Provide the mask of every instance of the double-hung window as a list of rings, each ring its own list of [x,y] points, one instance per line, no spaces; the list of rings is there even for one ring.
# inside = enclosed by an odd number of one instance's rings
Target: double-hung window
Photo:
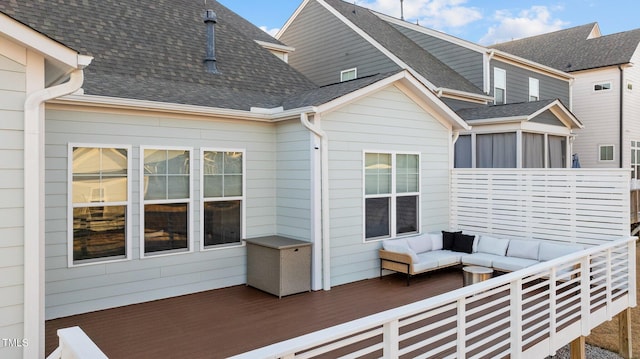
[[[498,68],[494,68],[494,104],[497,105],[506,104],[506,71],[502,69]]]
[[[633,179],[640,179],[640,141],[631,141],[631,170],[632,168],[631,177]]]
[[[155,148],[141,147],[141,166],[143,174],[141,185],[141,230],[142,234],[141,257],[163,254],[186,252],[192,250],[191,225],[192,202],[191,177],[192,149],[182,148]]]
[[[128,240],[130,232],[129,220],[130,210],[130,147],[122,146],[79,146],[69,145],[69,191],[72,204],[69,208],[70,243],[69,248],[69,266],[129,258],[130,254],[130,244]]]
[[[364,224],[365,240],[393,237],[404,234],[417,233],[419,228],[420,178],[420,155],[415,153],[392,153],[366,152],[364,156],[364,206],[365,210],[364,217]]]
[[[243,237],[243,206],[245,202],[244,176],[245,162],[244,164],[245,155],[243,150],[213,150],[203,149],[201,155],[201,169],[202,173],[201,186],[202,199],[201,216],[203,238],[201,242],[202,249],[236,245],[240,245]]]

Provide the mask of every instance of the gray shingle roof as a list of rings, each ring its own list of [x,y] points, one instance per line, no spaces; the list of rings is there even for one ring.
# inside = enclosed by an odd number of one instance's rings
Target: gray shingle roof
[[[633,30],[589,39],[587,38],[597,23],[591,23],[585,25],[495,45],[492,47],[545,65],[562,71],[569,72],[629,63],[640,42],[640,29]]]
[[[289,109],[298,108],[309,106],[317,106],[331,101],[384,79],[405,70],[400,70],[398,71],[392,72],[365,77],[330,85],[325,86],[293,96],[284,101],[283,106],[285,110]]]
[[[460,117],[472,125],[474,120],[480,120],[497,118],[520,117],[524,117],[529,116],[551,104],[557,100],[541,100],[543,101],[517,103],[501,105],[484,106],[473,108],[461,109],[456,112]]]
[[[110,0],[90,1],[68,0],[33,0],[29,1],[0,1],[0,11],[84,55],[94,56],[94,61],[85,71],[86,79],[83,87],[86,94],[246,110],[253,106],[266,107],[278,107],[289,96],[316,88],[311,81],[257,44],[254,39],[275,43],[279,42],[214,0],[209,0],[206,6],[216,12],[218,20],[216,27],[216,52],[219,75],[207,73],[203,64],[206,48],[206,29],[203,18],[205,8],[202,1],[188,0],[140,0],[132,1]]]
[[[436,86],[481,95],[485,95],[482,90],[412,41],[392,26],[374,14],[371,10],[340,0],[324,0],[331,6],[400,59]]]

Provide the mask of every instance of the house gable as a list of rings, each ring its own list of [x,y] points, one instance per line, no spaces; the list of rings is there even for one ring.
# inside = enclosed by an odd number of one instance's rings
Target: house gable
[[[332,217],[331,226],[332,260],[332,286],[376,276],[378,257],[376,253],[379,241],[364,241],[364,154],[374,152],[405,153],[420,154],[421,195],[420,202],[420,232],[436,231],[447,224],[447,211],[443,209],[448,207],[447,182],[452,151],[451,142],[451,130],[430,114],[401,86],[390,84],[370,94],[322,115],[321,124],[330,141],[329,156],[334,159],[329,165],[331,194],[330,203],[332,213],[340,213],[340,217]]]
[[[321,86],[339,82],[341,70],[357,68],[358,76],[363,77],[401,69],[400,67],[374,46],[364,39],[351,28],[335,16],[326,8],[315,1],[307,1],[288,25],[287,30],[279,35],[280,40],[297,49],[289,55],[289,63],[308,77],[317,84]]]
[[[474,44],[468,43],[445,34],[438,35],[436,31],[432,30],[381,14],[377,15],[387,22],[422,48],[434,56],[471,82],[479,88],[484,88],[484,74],[483,63],[486,49],[480,46]]]

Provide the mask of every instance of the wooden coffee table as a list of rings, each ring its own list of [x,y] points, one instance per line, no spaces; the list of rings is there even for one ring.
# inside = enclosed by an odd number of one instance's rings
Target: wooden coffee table
[[[463,269],[463,285],[465,286],[477,283],[491,278],[493,274],[494,270],[490,268],[479,266],[464,266]]]

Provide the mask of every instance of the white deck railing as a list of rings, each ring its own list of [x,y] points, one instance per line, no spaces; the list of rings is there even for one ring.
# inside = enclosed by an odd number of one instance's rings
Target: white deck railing
[[[80,327],[75,326],[75,327],[60,329],[56,332],[59,338],[59,346],[46,359],[83,359],[87,358],[96,359],[106,359],[108,358],[86,334]]]
[[[397,358],[403,355],[419,358],[482,358],[487,357],[544,358],[578,337],[588,335],[592,329],[625,309],[636,305],[635,258],[636,242],[632,237],[608,243],[469,286],[441,295],[265,347],[233,357],[237,359],[276,358],[312,358],[318,356],[354,358],[371,353],[376,357]]]
[[[324,354],[329,357],[357,357],[371,353],[388,358],[396,358],[402,355],[420,358],[480,358],[485,357],[544,358],[578,337],[588,335],[590,330],[627,308],[636,306],[635,240],[629,236],[629,170],[573,170],[455,169],[451,173],[450,227],[474,234],[489,234],[500,237],[580,243],[591,247],[586,250],[498,277],[475,285],[239,355],[234,358],[310,358]]]

